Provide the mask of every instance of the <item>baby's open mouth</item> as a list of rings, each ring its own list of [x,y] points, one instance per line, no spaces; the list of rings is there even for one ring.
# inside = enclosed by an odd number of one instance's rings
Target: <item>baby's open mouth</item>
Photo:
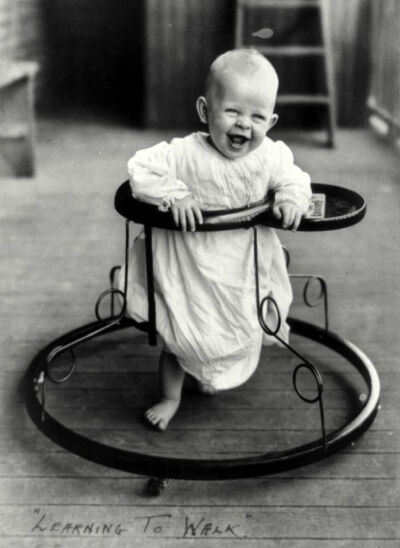
[[[248,138],[242,135],[228,135],[228,139],[233,148],[240,148],[248,142],[249,140]]]

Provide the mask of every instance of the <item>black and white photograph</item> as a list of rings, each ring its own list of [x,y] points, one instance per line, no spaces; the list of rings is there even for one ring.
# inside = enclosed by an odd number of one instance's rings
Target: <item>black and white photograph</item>
[[[400,161],[400,0],[0,0],[0,548],[397,548],[400,544]]]

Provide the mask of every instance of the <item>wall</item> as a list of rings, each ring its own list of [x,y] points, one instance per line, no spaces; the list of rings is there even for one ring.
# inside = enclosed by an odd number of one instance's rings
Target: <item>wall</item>
[[[129,120],[139,119],[142,111],[143,57],[142,53],[143,35],[143,1],[119,0],[117,7],[113,0],[0,0],[0,60],[21,59],[38,61],[40,69],[37,79],[37,102],[41,110],[51,109],[53,113],[69,104],[93,109],[114,110]]]
[[[376,0],[373,6],[372,51],[371,84],[368,104],[372,113],[380,119],[380,123],[376,126],[377,121],[373,117],[372,120],[377,128],[400,142],[400,2],[396,0]]]
[[[369,85],[371,33],[371,6],[377,0],[329,0],[332,44],[334,55],[335,77],[339,124],[346,126],[355,126],[365,123],[367,111],[366,103]]]
[[[121,115],[129,122],[139,119],[142,111],[143,83],[143,1],[120,0],[116,3],[112,0],[42,0],[47,50],[48,73],[52,76],[47,85],[55,107],[70,103],[88,108],[111,111]]]
[[[193,104],[202,87],[209,62],[219,53],[233,46],[236,1],[220,0],[147,0],[146,31],[146,121],[152,127],[172,125],[176,127],[196,124],[196,119]],[[370,0],[327,0],[333,54],[339,125],[356,126],[365,122],[369,72],[369,56]],[[293,84],[302,86],[302,91],[322,91],[324,85],[321,78],[321,64],[319,58],[304,59],[275,58],[275,63],[282,77],[281,82],[284,88],[294,88]],[[293,39],[303,42],[307,39],[305,27],[314,32],[314,42],[318,39],[316,29],[317,21],[312,19],[313,10],[299,10],[297,14],[298,20],[287,23],[291,11],[281,10],[281,16],[274,21],[278,28],[285,19],[288,28],[294,26]],[[297,107],[284,107],[289,123],[297,117]],[[318,108],[309,106],[311,115],[318,119]],[[247,22],[259,29],[260,21],[254,20]],[[304,111],[302,124],[307,123],[308,111]],[[301,18],[305,15],[311,20],[305,21]]]
[[[188,127],[198,123],[194,104],[197,97],[202,91],[205,78],[210,64],[216,55],[233,46],[234,3],[230,0],[147,0],[146,9],[146,77],[145,81],[146,97],[145,117],[147,124],[153,127]]]
[[[87,108],[109,109],[133,123],[145,122],[152,126],[190,126],[197,122],[192,102],[200,91],[210,61],[219,53],[233,46],[235,0],[0,0],[0,58],[29,59],[38,60],[41,66],[38,82],[38,100],[41,107],[63,108],[65,104],[70,103]],[[369,63],[369,7],[371,0],[330,0],[331,26],[334,49],[339,122],[346,125],[359,125],[365,118],[365,109]]]

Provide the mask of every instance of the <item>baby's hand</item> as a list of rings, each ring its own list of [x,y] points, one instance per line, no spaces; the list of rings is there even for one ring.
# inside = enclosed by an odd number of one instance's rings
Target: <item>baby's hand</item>
[[[283,202],[274,206],[273,211],[274,216],[278,219],[282,219],[282,227],[285,229],[290,229],[294,232],[298,228],[302,217],[302,213],[296,204],[288,201],[287,202]]]
[[[186,231],[188,227],[191,231],[195,231],[196,227],[196,221],[200,224],[204,223],[199,202],[191,196],[187,196],[179,200],[176,200],[171,206],[171,210],[174,221],[176,225],[181,227],[182,231]]]

